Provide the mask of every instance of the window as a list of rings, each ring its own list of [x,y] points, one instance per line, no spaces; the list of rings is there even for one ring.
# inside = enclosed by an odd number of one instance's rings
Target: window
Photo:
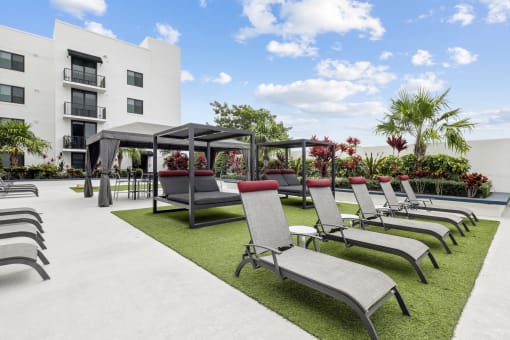
[[[141,73],[136,72],[128,70],[127,73],[127,84],[130,85],[141,87],[143,87],[143,74]]]
[[[24,72],[24,56],[0,50],[0,68],[10,69],[13,70],[17,71]]]
[[[144,101],[135,99],[129,98],[127,100],[127,111],[130,113],[143,114],[143,102]]]
[[[24,104],[24,88],[20,87],[13,86],[0,84],[0,101],[7,102],[22,104]]]
[[[85,153],[78,153],[72,152],[71,155],[71,167],[77,169],[85,169]]]
[[[70,79],[74,82],[77,82],[90,85],[97,86],[97,62],[76,57],[72,57],[71,62],[72,78]]]
[[[71,111],[72,115],[89,117],[93,117],[97,118],[98,116],[97,98],[97,94],[93,92],[83,91],[75,89],[72,89],[71,98]]]

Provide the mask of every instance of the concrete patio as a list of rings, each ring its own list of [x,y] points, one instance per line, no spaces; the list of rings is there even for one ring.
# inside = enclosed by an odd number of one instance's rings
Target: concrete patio
[[[51,277],[50,281],[43,282],[35,271],[27,267],[15,265],[0,267],[0,319],[1,339],[172,339],[244,339],[281,338],[306,339],[312,336],[181,256],[114,216],[109,211],[150,207],[152,200],[128,200],[125,194],[109,208],[97,208],[97,193],[92,199],[85,199],[82,194],[73,192],[69,187],[84,183],[75,181],[41,181],[36,183],[40,189],[40,198],[28,196],[0,199],[1,208],[31,206],[43,213],[46,242],[49,248],[45,252],[51,263],[46,269]],[[510,299],[506,291],[510,281],[510,260],[506,254],[510,241],[510,208],[503,212],[492,207],[478,204],[471,206],[482,218],[499,219],[501,223],[481,272],[455,332],[457,339],[495,339],[510,338]],[[337,200],[355,202],[351,193],[337,193]]]

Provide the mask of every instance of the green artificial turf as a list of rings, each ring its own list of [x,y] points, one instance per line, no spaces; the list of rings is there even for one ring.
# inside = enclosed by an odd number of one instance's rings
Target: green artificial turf
[[[113,213],[160,242],[168,246],[226,282],[283,316],[311,334],[322,339],[363,339],[368,337],[366,330],[360,320],[348,306],[328,296],[289,280],[280,282],[274,273],[263,269],[253,270],[250,265],[245,266],[238,279],[233,274],[244,250],[243,245],[250,241],[245,221],[236,222],[196,229],[188,228],[187,212],[153,214],[149,208],[137,210],[117,211]],[[397,284],[413,316],[409,317],[402,315],[395,298],[388,300],[371,318],[381,339],[450,339],[479,272],[499,222],[482,220],[467,233],[465,237],[461,237],[454,227],[449,227],[459,242],[458,246],[450,245],[454,254],[448,255],[436,239],[429,236],[390,230],[392,234],[410,236],[426,243],[432,251],[441,267],[435,270],[427,257],[420,262],[430,284],[422,284],[412,266],[400,257],[358,247],[346,248],[343,244],[331,241],[321,244],[321,252],[376,268],[388,274]],[[289,225],[313,225],[317,218],[314,209],[300,209],[300,200],[282,199]],[[241,205],[197,211],[197,220],[243,214]],[[349,204],[339,204],[342,213],[354,213],[357,207]],[[370,229],[379,231],[383,229]]]

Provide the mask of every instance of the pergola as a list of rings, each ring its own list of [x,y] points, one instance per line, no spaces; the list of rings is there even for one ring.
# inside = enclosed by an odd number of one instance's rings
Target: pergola
[[[184,125],[164,130],[153,135],[153,152],[156,153],[167,140],[179,140],[184,150],[188,150],[188,165],[189,178],[188,203],[169,201],[163,197],[158,197],[158,176],[156,159],[153,159],[153,213],[177,211],[185,209],[189,211],[189,223],[190,227],[197,227],[229,222],[244,219],[244,216],[240,217],[234,217],[199,223],[195,223],[195,210],[199,208],[206,208],[227,205],[225,204],[212,204],[198,207],[195,203],[195,150],[202,150],[206,152],[207,166],[208,169],[212,169],[215,155],[215,151],[241,149],[248,169],[248,180],[254,178],[253,174],[255,157],[254,156],[254,133],[250,131],[226,128],[208,125],[204,125],[192,123],[189,123]],[[158,211],[157,204],[158,201],[175,205],[180,206],[180,209],[166,210]],[[249,143],[241,143],[233,138],[248,137],[250,141]]]
[[[284,162],[285,169],[288,167],[289,151],[290,149],[301,148],[302,189],[301,194],[303,208],[309,207],[306,202],[307,193],[306,186],[306,147],[321,146],[332,149],[331,176],[331,189],[334,190],[335,180],[335,144],[331,142],[327,142],[307,139],[296,139],[292,140],[258,143],[256,146],[256,153],[257,157],[256,159],[257,179],[259,179],[259,160],[258,158],[259,150],[264,148],[279,149],[285,149]]]
[[[119,147],[125,147],[147,149],[153,149],[154,145],[154,135],[160,132],[178,128],[166,125],[136,122],[108,129],[105,129],[87,139],[86,159],[85,163],[86,177],[84,187],[84,197],[93,197],[91,177],[97,161],[100,160],[102,168],[98,201],[98,206],[103,207],[109,206],[113,203],[109,179],[108,175],[113,166],[114,158],[118,151]],[[243,151],[250,150],[250,145],[237,140],[228,140],[216,141],[211,143],[199,141],[194,142],[195,150],[204,151],[210,150],[209,152],[216,151],[238,149]],[[158,137],[158,147],[154,152],[154,169],[157,169],[157,149],[170,150],[188,150],[189,144],[188,139]]]

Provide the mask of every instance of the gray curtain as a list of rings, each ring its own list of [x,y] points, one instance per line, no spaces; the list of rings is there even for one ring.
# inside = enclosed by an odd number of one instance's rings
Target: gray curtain
[[[251,163],[250,150],[246,149],[242,149],[240,150],[243,156],[244,163],[246,167],[247,171],[247,180],[252,180],[251,175]]]
[[[85,166],[86,176],[84,186],[84,197],[93,197],[93,190],[91,178],[93,169],[94,168],[99,156],[99,147],[98,143],[97,143],[87,146],[85,161]]]
[[[113,204],[111,189],[110,185],[109,172],[111,170],[114,160],[116,154],[118,150],[120,144],[120,140],[114,139],[101,139],[100,142],[100,157],[102,169],[100,183],[98,202],[98,207],[107,207]]]

